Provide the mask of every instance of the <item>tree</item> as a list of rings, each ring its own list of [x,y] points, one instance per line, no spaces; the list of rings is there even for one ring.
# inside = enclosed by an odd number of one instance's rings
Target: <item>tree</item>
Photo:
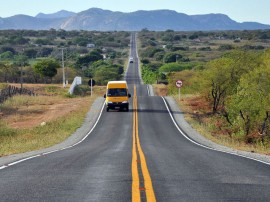
[[[46,38],[47,39],[42,39],[40,38],[35,40],[35,44],[40,45],[50,45],[51,43],[51,41],[50,40]]]
[[[84,36],[86,37],[80,37],[82,36],[78,37],[74,39],[74,43],[78,45],[79,46],[86,47],[87,44],[91,42],[88,37]]]
[[[12,53],[13,55],[17,53],[16,52],[14,48],[7,46],[3,46],[2,48],[1,46],[0,53],[8,52],[7,51],[13,52]]]
[[[207,65],[207,69],[203,72],[204,84],[208,95],[209,92],[212,99],[212,110],[215,114],[218,110],[220,105],[224,106],[225,99],[231,87],[231,67],[233,62],[231,59],[225,58],[220,58],[209,62]]]
[[[153,71],[149,66],[150,65],[143,65],[142,70],[142,76],[144,83],[148,84],[152,84],[156,82],[157,78],[158,71],[157,73],[157,71]]]
[[[37,54],[37,50],[33,49],[28,49],[24,51],[24,53],[27,57],[33,59],[31,58],[36,58]]]
[[[180,41],[181,40],[181,36],[179,35],[175,35],[173,39],[175,40],[173,41]]]
[[[259,53],[252,51],[235,50],[225,54],[224,57],[225,58],[231,59],[233,61],[231,65],[230,73],[231,77],[230,76],[232,90],[231,94],[236,92],[237,87],[239,83],[240,79],[244,74],[248,73],[261,65],[262,61],[260,54],[261,53]]]
[[[120,65],[114,64],[111,66],[116,69],[117,69],[118,74],[121,75],[124,73],[124,67]]]
[[[88,54],[92,57],[93,62],[94,61],[102,60],[103,58],[102,53],[101,55],[102,51],[100,49],[96,49],[92,51]]]
[[[37,62],[34,66],[34,68],[35,72],[41,75],[41,76],[46,78],[47,77],[52,79],[57,73],[57,68],[61,67],[61,66],[58,61],[57,61],[53,59],[48,58]]]
[[[196,34],[191,34],[193,35],[189,36],[189,39],[192,40],[199,38],[200,37]]]
[[[1,82],[8,82],[10,78],[11,79],[13,78],[11,77],[15,72],[16,74],[15,68],[12,67],[11,63],[4,62],[0,62],[0,74]]]
[[[270,111],[270,92],[269,88],[270,84],[270,67],[260,67],[246,74],[241,77],[239,85],[237,89],[237,93],[232,96],[231,101],[228,108],[231,116],[235,123],[237,123],[241,126],[242,125],[246,135],[247,136],[256,129],[261,135],[265,135],[267,127],[269,129]]]
[[[261,59],[263,61],[261,65],[245,74],[241,76],[238,87],[237,88],[237,92],[232,96],[230,101],[228,104],[228,109],[232,120],[241,127],[243,127],[246,137],[257,129],[257,134],[260,134],[262,139],[268,134],[269,136],[270,122],[270,92],[269,88],[270,84],[270,61],[269,57],[270,55],[270,51],[264,53]],[[249,138],[246,139],[249,141]]]
[[[164,53],[164,50],[160,48],[151,47],[147,47],[144,52],[143,52],[141,56],[144,57],[150,57],[150,58],[154,57],[155,54],[159,52]]]
[[[223,44],[225,45],[220,45],[218,49],[218,50],[222,51],[235,49],[234,48],[232,45],[228,44]]]
[[[0,56],[1,60],[9,60],[13,59],[14,55],[11,51],[7,51],[0,54]]]
[[[88,54],[84,56],[78,58],[75,64],[76,68],[79,68],[86,67],[91,63],[96,61],[104,59],[103,58],[103,57],[100,52],[101,51],[95,50],[92,51]]]
[[[39,51],[38,50],[37,56],[42,57],[47,57],[53,52],[53,48],[42,47]]]
[[[163,38],[162,36],[162,41],[169,42],[173,42],[174,38],[174,32],[165,32]]]
[[[143,58],[141,59],[141,63],[145,64],[149,64],[150,63],[149,59]]]
[[[256,68],[260,66],[261,61],[259,55],[253,52],[237,50],[238,51],[233,51],[226,54],[221,58],[210,61],[207,65],[206,69],[203,73],[205,89],[211,95],[213,107],[212,109],[215,114],[220,108],[223,112],[227,119],[228,115],[226,111],[225,103],[227,98],[237,92],[237,88],[239,84],[241,78],[244,74],[248,73]]]
[[[36,73],[33,68],[34,67],[29,66],[25,66],[23,72],[24,70],[24,72],[23,76],[24,74],[23,81],[26,83],[38,83],[38,81],[39,81],[41,77],[40,74]]]
[[[124,70],[123,66],[115,64],[109,61],[98,60],[98,61],[92,63],[89,67],[89,68],[84,71],[84,75],[88,77],[93,77],[97,83],[103,85],[104,83],[105,85],[108,80],[118,80],[121,78],[124,71]]]
[[[16,54],[15,59],[13,64],[17,66],[23,67],[24,66],[29,65],[28,62],[28,57],[25,55],[17,55]]]
[[[188,62],[190,61],[189,58],[184,58],[180,53],[176,52],[168,52],[170,53],[166,53],[163,58],[163,62],[165,63],[180,62]]]
[[[22,45],[27,44],[30,40],[25,38],[21,36],[13,36],[9,37],[9,40],[8,40],[10,44]]]
[[[121,77],[121,75],[119,75],[118,70],[116,68],[103,66],[103,67],[98,68],[95,72],[94,75],[94,80],[95,80],[97,84],[103,85],[107,84],[108,81],[113,80],[119,80]]]
[[[186,69],[190,69],[190,67],[189,66],[185,66],[179,63],[167,63],[160,67],[159,71],[162,72],[168,73],[171,72],[175,72],[182,71]]]

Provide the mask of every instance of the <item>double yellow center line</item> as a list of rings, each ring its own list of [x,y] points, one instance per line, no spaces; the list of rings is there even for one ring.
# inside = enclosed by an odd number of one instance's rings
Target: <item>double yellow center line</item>
[[[152,182],[149,171],[147,167],[145,156],[141,147],[140,142],[138,131],[138,106],[136,90],[136,86],[134,85],[133,107],[134,110],[133,115],[133,138],[132,159],[132,201],[135,202],[140,202],[141,200],[141,191],[145,191],[147,201],[149,202],[151,201],[155,202],[156,200],[155,194],[153,189]],[[141,167],[141,171],[143,176],[143,181],[144,187],[141,187],[140,184],[139,168],[138,165],[142,166]]]

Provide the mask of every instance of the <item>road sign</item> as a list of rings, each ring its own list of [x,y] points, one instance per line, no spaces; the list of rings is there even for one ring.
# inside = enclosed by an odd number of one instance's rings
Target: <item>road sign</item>
[[[88,81],[88,85],[91,86],[95,86],[95,80],[91,79]]]
[[[176,83],[176,87],[181,88],[183,84],[182,80],[177,80]]]

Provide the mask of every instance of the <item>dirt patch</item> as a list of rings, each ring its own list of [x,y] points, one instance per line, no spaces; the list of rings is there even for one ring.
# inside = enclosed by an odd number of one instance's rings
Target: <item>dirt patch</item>
[[[62,117],[75,110],[80,107],[83,103],[88,101],[84,98],[75,98],[71,99],[67,99],[59,100],[55,102],[54,103],[50,102],[46,104],[36,104],[28,106],[22,106],[12,113],[8,114],[3,117],[10,127],[15,128],[29,128],[37,126],[41,124],[46,124],[46,122],[52,121],[60,117]]]
[[[154,86],[153,84],[154,90],[155,95],[160,96],[167,96],[168,94],[168,89],[167,85],[161,84],[155,84]]]
[[[192,96],[189,96],[182,99],[181,100],[185,106],[190,106],[187,109],[190,111],[188,112],[193,112],[195,114],[206,114],[210,112],[211,112],[211,107],[209,101],[207,101],[204,97],[196,95]]]
[[[68,88],[63,89],[61,85],[36,84],[24,84],[24,88],[30,89],[35,91],[39,95],[34,99],[38,99],[38,101],[35,101],[28,104],[18,105],[14,107],[9,107],[5,110],[1,111],[0,118],[4,120],[10,127],[20,129],[27,128],[31,128],[42,124],[46,124],[47,122],[55,120],[60,117],[62,117],[73,111],[77,109],[81,106],[89,101],[89,97],[67,98],[57,95],[60,92],[67,92]],[[19,85],[18,83],[13,86]]]

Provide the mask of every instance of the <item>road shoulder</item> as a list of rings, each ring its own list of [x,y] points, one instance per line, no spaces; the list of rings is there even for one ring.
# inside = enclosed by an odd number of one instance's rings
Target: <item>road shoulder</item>
[[[76,130],[71,136],[64,141],[51,147],[39,150],[32,151],[24,153],[11,155],[2,157],[0,159],[0,167],[4,165],[6,165],[16,161],[34,156],[41,154],[58,150],[71,146],[82,140],[89,132],[94,126],[100,114],[100,110],[101,110],[104,103],[104,98],[100,97],[95,100],[85,118],[84,122],[81,127]]]
[[[164,97],[166,101],[177,124],[186,135],[191,139],[200,144],[213,149],[227,153],[229,153],[240,156],[243,156],[247,158],[250,158],[265,162],[270,164],[270,156],[255,153],[236,150],[233,149],[228,147],[217,144],[207,139],[196,131],[196,130],[189,125],[185,119],[183,113],[179,108],[177,104],[174,99],[174,98],[167,96],[169,97]],[[180,132],[179,135],[181,135]]]

